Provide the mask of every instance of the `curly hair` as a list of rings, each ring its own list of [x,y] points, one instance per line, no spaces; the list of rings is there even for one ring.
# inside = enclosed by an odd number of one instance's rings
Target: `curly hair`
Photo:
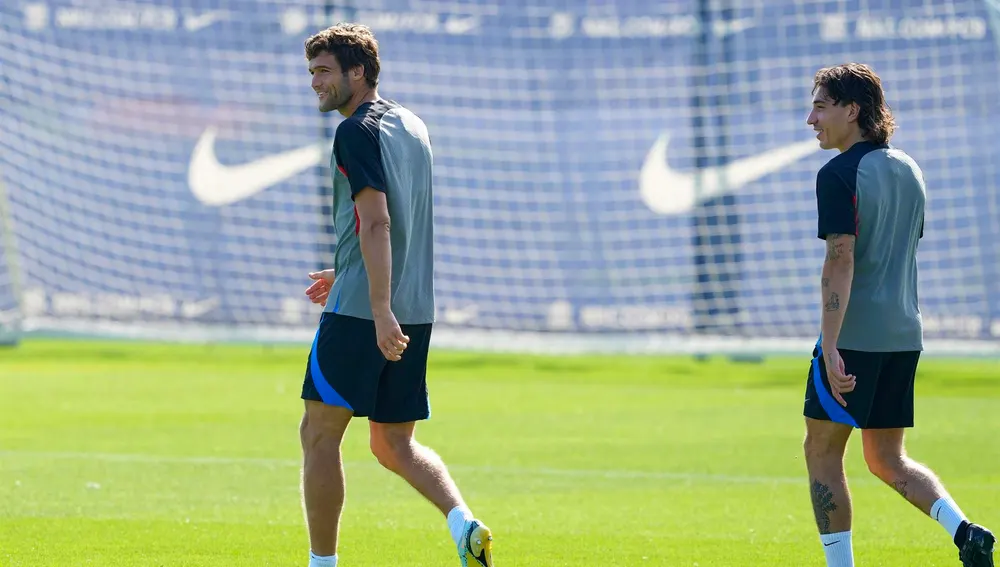
[[[351,23],[339,23],[309,37],[305,42],[305,56],[307,60],[311,60],[323,52],[331,53],[336,59],[343,73],[357,66],[363,66],[365,79],[369,87],[373,88],[377,87],[380,68],[377,40],[371,30],[366,25]]]
[[[813,93],[821,87],[835,104],[844,105],[855,103],[859,106],[858,124],[867,140],[877,144],[886,144],[894,133],[896,126],[891,110],[886,101],[880,78],[869,65],[857,63],[849,63],[821,69],[815,74]]]

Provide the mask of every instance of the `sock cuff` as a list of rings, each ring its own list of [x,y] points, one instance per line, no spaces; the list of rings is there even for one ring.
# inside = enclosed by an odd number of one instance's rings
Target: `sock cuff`
[[[845,539],[851,539],[851,530],[842,532],[825,534],[820,534],[820,538],[823,543],[828,543]]]
[[[961,513],[960,509],[957,503],[949,496],[945,496],[940,498],[931,505],[931,515],[935,515],[941,508],[946,508]]]
[[[828,534],[821,534],[820,536],[827,562],[827,567],[854,567],[853,550],[851,538],[851,530]]]
[[[335,554],[331,556],[318,556],[310,550],[309,557],[310,555],[310,567],[336,567],[337,563],[337,555]]]
[[[963,521],[967,520],[964,514],[951,497],[946,496],[939,499],[933,504],[930,510],[930,517],[943,526],[952,538],[955,538],[957,532]]]

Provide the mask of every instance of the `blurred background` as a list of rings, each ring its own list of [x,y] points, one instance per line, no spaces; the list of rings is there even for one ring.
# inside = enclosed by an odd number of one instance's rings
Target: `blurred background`
[[[0,349],[0,565],[301,565],[305,536],[297,501],[299,388],[320,309],[306,300],[307,272],[332,266],[330,147],[340,114],[319,114],[302,50],[306,37],[341,20],[366,23],[381,42],[380,94],[412,109],[429,127],[434,151],[437,319],[430,375],[434,419],[420,428],[452,466],[474,508],[495,529],[503,565],[570,565],[602,558],[605,565],[820,565],[801,461],[801,392],[819,327],[819,277],[825,246],[816,237],[815,172],[836,154],[820,150],[806,121],[815,71],[848,60],[868,63],[880,74],[899,129],[892,141],[921,165],[928,189],[927,227],[919,251],[920,296],[929,359],[918,380],[918,428],[911,447],[945,475],[969,514],[1000,526],[999,446],[989,433],[1000,427],[1000,129],[1000,2],[996,0],[260,0],[1,0],[0,13],[0,340],[13,348]],[[343,543],[351,565],[441,565],[453,560],[441,522],[416,494],[374,464],[361,431],[344,446],[351,485]],[[859,564],[953,565],[946,533],[873,480],[856,481]],[[852,479],[868,475],[859,453],[850,457]],[[559,543],[568,532],[586,543],[566,549]]]
[[[5,1],[0,48],[5,238],[0,273],[0,319],[7,328],[156,338],[300,340],[312,334],[318,313],[303,297],[307,271],[331,265],[329,144],[341,115],[318,113],[301,47],[307,35],[341,20],[368,22],[381,42],[381,95],[410,107],[429,124],[435,156],[438,345],[456,346],[626,350],[803,349],[818,335],[816,282],[824,248],[815,235],[815,173],[834,154],[819,151],[806,119],[816,69],[849,60],[867,62],[881,75],[900,128],[893,142],[922,166],[929,194],[927,233],[920,250],[920,296],[929,338],[943,349],[995,349],[1000,332],[1000,153],[991,108],[1000,96],[1000,12],[994,0],[851,2],[805,0],[743,1],[477,1],[373,0],[355,3],[278,1],[29,2]]]

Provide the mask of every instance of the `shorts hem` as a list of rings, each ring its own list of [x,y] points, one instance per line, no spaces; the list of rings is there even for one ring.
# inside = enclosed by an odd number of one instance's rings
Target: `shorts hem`
[[[866,425],[862,427],[858,429],[867,430],[892,429],[907,429],[912,428],[915,426],[911,421],[907,424],[891,425],[882,424],[876,425]]]
[[[397,424],[414,422],[425,421],[430,418],[430,414],[422,414],[424,415],[412,418],[400,418],[394,417],[388,418],[371,416],[367,416],[370,422],[388,424]]]
[[[853,428],[862,429],[866,428],[863,426],[836,419],[832,419],[829,415],[821,415],[814,413],[807,412],[803,412],[803,417],[819,421],[824,421],[828,422],[841,424]]]
[[[354,417],[368,417],[370,412],[359,411],[347,405],[335,403],[329,403],[317,396],[300,395],[300,399],[307,401],[312,401],[321,403],[326,406],[343,408],[352,411]]]

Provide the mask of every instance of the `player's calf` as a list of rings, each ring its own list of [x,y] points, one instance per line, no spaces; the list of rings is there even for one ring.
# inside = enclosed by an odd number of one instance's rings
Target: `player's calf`
[[[960,551],[960,557],[965,567],[993,567],[992,557],[995,540],[994,535],[984,528],[970,523],[962,510],[949,494],[935,474],[930,469],[907,456],[904,447],[904,428],[886,428],[864,430],[862,434],[865,459],[869,469],[873,474],[895,490],[909,502],[935,520],[944,528]]]
[[[350,411],[343,408],[328,406],[317,402],[307,401],[305,414],[300,427],[300,438],[303,450],[302,495],[310,541],[310,567],[336,567],[339,524],[344,502],[345,484],[340,446],[351,417]]]
[[[807,432],[803,447],[809,476],[810,494],[815,518],[828,567],[854,567],[851,525],[852,517],[852,505],[843,465],[844,454],[851,430],[849,426],[833,422],[806,418]]]
[[[433,504],[445,515],[463,503],[457,488],[441,458],[431,449],[420,444],[413,437],[414,423],[386,423],[370,422],[370,447],[377,460],[385,467],[401,477]]]
[[[934,503],[948,495],[940,481],[929,468],[904,455],[896,454],[871,454],[866,452],[865,456],[868,467],[871,473],[892,488],[910,503],[928,515]]]
[[[414,422],[400,423],[383,423],[372,421],[370,425],[370,447],[377,459],[384,467],[400,476],[432,503],[446,516],[449,531],[457,547],[462,566],[493,567],[492,556],[492,532],[477,519],[464,502],[456,485],[439,455],[431,449],[418,443],[413,436],[415,426]]]

